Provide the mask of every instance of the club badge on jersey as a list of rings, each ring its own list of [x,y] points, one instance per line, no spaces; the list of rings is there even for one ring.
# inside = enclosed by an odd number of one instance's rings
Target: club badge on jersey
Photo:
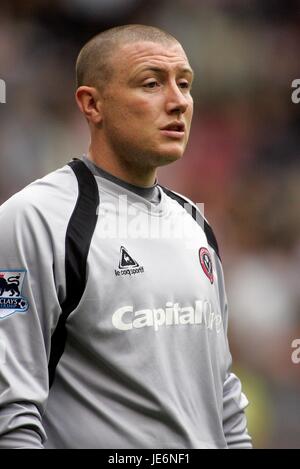
[[[15,270],[0,270],[0,319],[4,319],[7,317],[17,313],[25,313],[28,309],[28,301],[22,294],[23,285],[26,273],[26,270],[19,269]]]
[[[205,274],[208,278],[209,279],[211,284],[213,284],[214,280],[213,270],[213,266],[210,254],[207,248],[203,247],[202,246],[199,250],[199,257],[200,263]]]

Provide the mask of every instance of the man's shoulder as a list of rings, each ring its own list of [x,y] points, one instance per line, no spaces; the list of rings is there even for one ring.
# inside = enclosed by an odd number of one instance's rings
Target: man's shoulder
[[[173,190],[171,190],[163,186],[160,186],[167,196],[174,200],[184,208],[194,219],[203,230],[204,231],[208,241],[208,243],[214,250],[220,259],[220,254],[217,240],[214,232],[210,224],[207,219],[204,215],[204,203],[195,202],[190,199],[184,195]]]
[[[78,191],[78,186],[76,178],[73,172],[69,166],[66,165],[48,174],[42,178],[34,181],[22,190],[18,195],[24,195],[28,201],[31,201],[37,203],[49,202],[49,197],[55,203],[60,200],[63,201],[66,196],[70,195],[76,198]],[[39,200],[36,198],[40,195],[41,196]]]
[[[193,215],[194,211],[199,216],[199,220],[200,218],[204,220],[205,219],[204,214],[204,204],[202,203],[195,202],[184,195],[178,192],[164,186],[159,185],[161,186],[160,187],[168,197],[175,201],[185,209]]]
[[[0,216],[11,214],[15,216],[29,214],[33,212],[38,212],[43,213],[45,217],[52,212],[63,213],[64,209],[69,206],[73,206],[76,202],[78,193],[78,184],[73,172],[69,166],[65,166],[54,171],[41,178],[34,181],[15,194],[0,206]]]

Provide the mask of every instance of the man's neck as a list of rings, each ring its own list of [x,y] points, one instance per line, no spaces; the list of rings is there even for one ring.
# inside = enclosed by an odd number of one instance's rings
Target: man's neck
[[[155,183],[157,179],[157,168],[147,168],[149,169],[133,167],[133,165],[130,165],[125,162],[121,163],[114,158],[105,158],[103,154],[100,155],[99,152],[94,151],[91,145],[87,158],[95,164],[95,165],[119,179],[130,184],[141,187],[152,187]]]

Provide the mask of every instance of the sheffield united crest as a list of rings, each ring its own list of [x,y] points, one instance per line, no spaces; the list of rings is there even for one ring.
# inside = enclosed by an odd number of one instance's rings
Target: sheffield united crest
[[[213,284],[214,280],[213,269],[211,257],[209,252],[207,248],[203,247],[202,246],[199,250],[199,257],[200,263],[205,274],[208,278],[209,279],[211,284]]]

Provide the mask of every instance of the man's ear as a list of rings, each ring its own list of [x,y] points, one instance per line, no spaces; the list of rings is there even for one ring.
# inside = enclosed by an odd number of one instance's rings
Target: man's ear
[[[80,86],[76,91],[75,96],[77,104],[80,110],[86,117],[89,123],[92,123],[96,125],[100,124],[102,120],[102,108],[101,103],[102,103],[100,94],[98,90],[94,87],[84,86]]]

